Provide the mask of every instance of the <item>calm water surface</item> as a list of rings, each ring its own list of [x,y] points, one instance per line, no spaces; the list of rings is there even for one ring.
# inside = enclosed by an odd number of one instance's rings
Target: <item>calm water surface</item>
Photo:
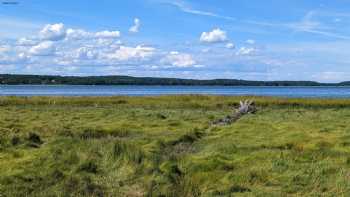
[[[350,87],[250,87],[232,86],[234,87],[226,86],[102,86],[80,85],[76,86],[70,85],[0,85],[0,96],[106,96],[123,95],[138,96],[159,95],[194,94],[223,95],[246,95],[269,96],[292,97],[309,97],[332,98],[350,98]]]

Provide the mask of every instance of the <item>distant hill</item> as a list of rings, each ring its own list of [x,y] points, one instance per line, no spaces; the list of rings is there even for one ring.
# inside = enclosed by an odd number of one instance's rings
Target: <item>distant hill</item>
[[[350,86],[350,81],[344,81],[346,82],[341,82],[340,81],[339,86]]]
[[[122,76],[88,76],[84,77],[74,76],[61,76],[39,75],[22,75],[0,74],[0,84],[15,85],[37,85],[41,84],[46,85],[184,85],[189,86],[193,85],[212,86],[216,85],[225,86],[350,86],[350,82],[332,83],[322,83],[311,81],[253,81],[233,79],[224,79],[202,80],[189,79],[171,78],[140,77]]]

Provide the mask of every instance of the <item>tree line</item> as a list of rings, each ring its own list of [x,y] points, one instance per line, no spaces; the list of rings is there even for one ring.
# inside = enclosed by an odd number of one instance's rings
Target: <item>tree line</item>
[[[214,85],[223,86],[346,86],[350,85],[350,82],[332,83],[321,83],[313,81],[253,81],[234,79],[224,79],[202,80],[191,79],[169,78],[143,77],[119,76],[64,76],[42,75],[22,75],[4,74],[0,74],[0,83],[5,85],[181,85],[190,86],[194,85],[205,86],[216,86]]]

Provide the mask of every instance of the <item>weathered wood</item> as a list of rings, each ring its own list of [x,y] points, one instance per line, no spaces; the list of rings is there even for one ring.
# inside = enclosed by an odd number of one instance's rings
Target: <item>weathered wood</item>
[[[240,101],[240,104],[238,108],[234,110],[233,114],[226,116],[226,117],[213,122],[214,125],[227,125],[231,124],[239,119],[243,116],[247,114],[254,113],[257,111],[254,101],[250,100],[246,100],[244,101]]]
[[[250,100],[246,100],[244,101],[240,101],[240,105],[238,109],[237,108],[237,113],[243,114],[254,113],[255,113],[257,109],[256,109],[254,101]]]

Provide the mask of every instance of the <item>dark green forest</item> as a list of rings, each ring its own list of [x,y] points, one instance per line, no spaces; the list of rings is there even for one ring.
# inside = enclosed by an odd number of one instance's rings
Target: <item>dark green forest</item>
[[[122,76],[83,76],[85,77],[77,76],[60,76],[38,75],[22,75],[0,74],[0,83],[8,85],[78,85],[184,85],[189,86],[193,85],[210,86],[220,85],[221,86],[346,86],[350,85],[350,82],[332,83],[321,83],[313,81],[253,81],[233,79],[224,79],[202,80],[189,79],[171,78],[140,77]]]

